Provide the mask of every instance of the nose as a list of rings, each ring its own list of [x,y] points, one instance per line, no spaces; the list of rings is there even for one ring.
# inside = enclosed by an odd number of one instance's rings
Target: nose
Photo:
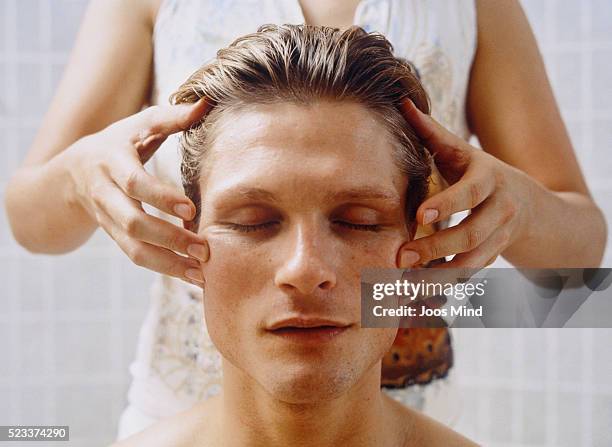
[[[334,267],[335,263],[332,240],[326,236],[326,229],[317,225],[314,220],[300,223],[289,233],[289,243],[282,249],[286,252],[281,255],[284,259],[275,276],[275,282],[276,286],[291,293],[307,295],[330,291],[336,284],[336,272]]]

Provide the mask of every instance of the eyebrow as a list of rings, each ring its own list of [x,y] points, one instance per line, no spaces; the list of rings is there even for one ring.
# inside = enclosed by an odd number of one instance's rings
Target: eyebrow
[[[357,201],[361,200],[370,201],[374,200],[384,202],[390,206],[400,206],[400,198],[398,194],[382,188],[373,186],[366,185],[364,186],[353,187],[339,191],[331,191],[326,194],[324,200],[329,201]],[[271,192],[261,188],[253,187],[238,186],[224,191],[222,199],[234,198],[246,200],[268,202],[277,204],[281,201]]]
[[[326,200],[334,200],[338,201],[343,200],[376,200],[386,202],[392,205],[399,205],[400,199],[396,193],[377,187],[369,186],[359,186],[336,192],[331,192],[326,195]]]

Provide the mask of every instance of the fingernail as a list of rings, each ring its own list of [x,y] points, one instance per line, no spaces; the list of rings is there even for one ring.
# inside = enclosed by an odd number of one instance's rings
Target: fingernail
[[[406,103],[408,107],[417,111],[418,113],[420,110],[418,108],[410,98],[406,98]]]
[[[416,252],[411,250],[406,250],[401,254],[400,263],[400,268],[403,268],[414,265],[420,258],[420,255]]]
[[[424,211],[423,223],[424,225],[428,224],[432,222],[437,218],[439,214],[438,210],[434,209],[428,209]]]
[[[209,255],[209,250],[207,245],[195,244],[190,244],[187,248],[187,253],[203,262],[207,262]]]
[[[177,214],[181,217],[186,220],[191,220],[191,208],[189,205],[185,204],[178,204],[174,206],[174,210],[176,214]]]
[[[202,282],[204,281],[203,275],[201,271],[197,269],[187,269],[185,273],[186,277],[195,281]]]

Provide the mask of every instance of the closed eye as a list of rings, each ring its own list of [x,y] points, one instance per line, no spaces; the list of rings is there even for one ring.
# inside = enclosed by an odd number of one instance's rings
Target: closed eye
[[[272,221],[270,222],[265,222],[260,224],[252,225],[248,225],[232,223],[227,224],[231,229],[245,233],[262,230],[271,228],[281,222]],[[341,226],[354,230],[363,231],[372,231],[376,232],[381,230],[382,226],[378,224],[358,224],[342,221],[335,221],[334,223]]]
[[[267,222],[259,224],[253,225],[247,225],[232,223],[227,224],[231,229],[246,233],[265,229],[270,228],[280,222],[270,221],[272,222]]]
[[[340,221],[338,221],[334,222],[340,225],[351,229],[363,231],[380,231],[382,227],[381,225],[377,224],[356,224],[348,222]]]

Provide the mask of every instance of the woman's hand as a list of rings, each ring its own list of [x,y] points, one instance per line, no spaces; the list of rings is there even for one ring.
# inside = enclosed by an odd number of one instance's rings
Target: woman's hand
[[[117,243],[135,264],[157,272],[180,278],[191,283],[202,286],[203,281],[199,261],[206,262],[209,255],[207,242],[192,232],[144,212],[141,203],[145,202],[166,213],[174,215],[188,221],[195,216],[195,205],[178,189],[160,181],[146,172],[143,166],[169,135],[187,128],[207,112],[208,106],[204,99],[194,104],[169,106],[154,106],[114,123],[101,131],[83,138],[64,152],[68,158],[75,199]],[[195,259],[179,255],[175,252],[192,255]]]
[[[433,156],[438,170],[451,186],[424,201],[417,211],[417,221],[423,225],[446,219],[456,212],[469,210],[470,214],[457,225],[405,244],[400,250],[400,268],[423,265],[432,260],[446,256],[455,255],[451,261],[437,267],[482,268],[490,264],[519,238],[528,237],[533,214],[531,195],[534,182],[527,174],[472,146],[447,130],[430,116],[420,111],[410,100],[405,100],[402,110],[406,120],[410,123]]]

